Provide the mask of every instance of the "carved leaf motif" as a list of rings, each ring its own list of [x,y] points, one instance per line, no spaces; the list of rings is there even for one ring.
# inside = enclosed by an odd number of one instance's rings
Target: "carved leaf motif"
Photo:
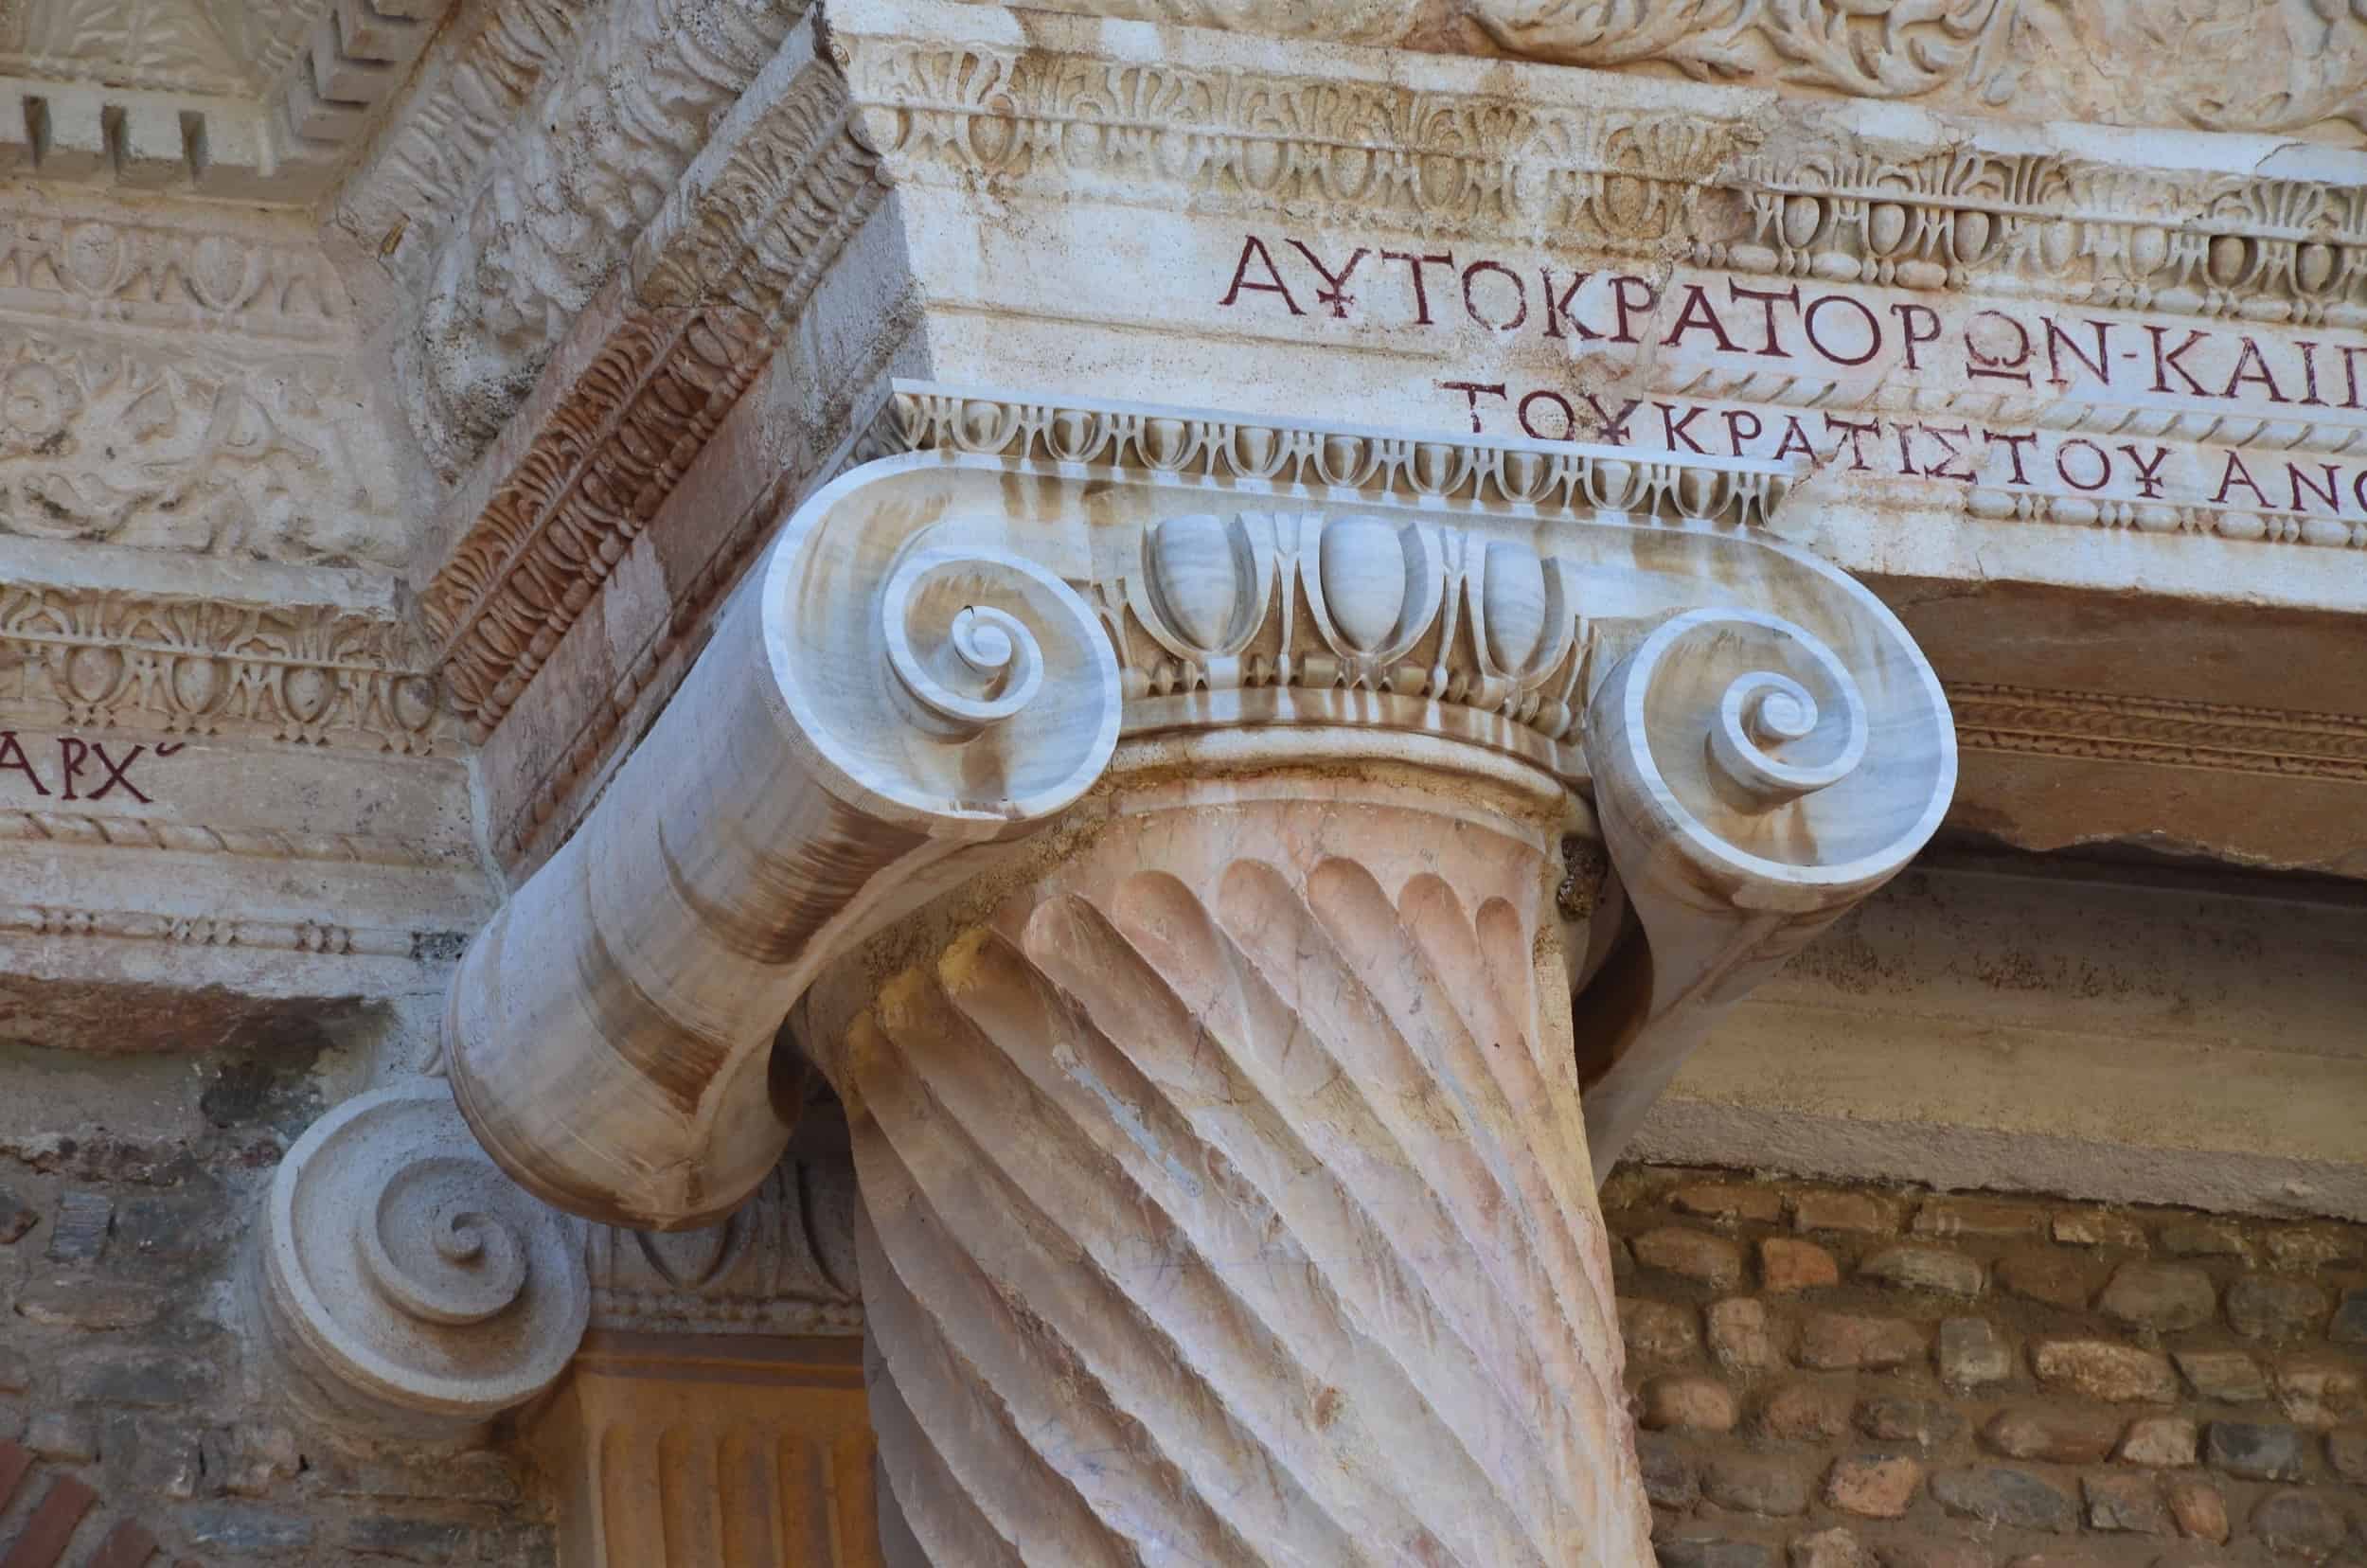
[[[1470,0],[1472,20],[1501,47],[1532,58],[1599,68],[1664,65],[1698,78],[1771,80],[1878,98],[1943,97],[1981,109],[2142,124],[2191,123],[2217,130],[2293,131],[2335,120],[2367,132],[2367,0],[2176,0],[2166,5],[2112,4],[2106,0]]]

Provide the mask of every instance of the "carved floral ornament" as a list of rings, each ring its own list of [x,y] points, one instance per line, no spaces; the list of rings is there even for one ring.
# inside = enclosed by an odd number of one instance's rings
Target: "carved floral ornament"
[[[1247,71],[1180,38],[1170,58],[1129,54],[1112,40],[1050,25],[1027,44],[915,39],[913,23],[872,10],[866,1],[841,18],[832,37],[867,134],[899,183],[991,179],[1013,188],[1230,213],[1270,211],[1347,226],[1382,223],[1665,261],[1674,253],[1699,266],[1913,288],[2018,294],[2199,315],[2356,325],[2367,301],[2367,202],[2355,180],[2272,177],[2098,158],[1972,131],[1914,141],[1902,133],[1806,112],[1783,123],[1776,153],[1763,103],[1710,93],[1679,106],[1610,83],[1530,72],[1518,98],[1453,75],[1414,83],[1358,70],[1354,57],[1294,60],[1295,70]],[[1656,16],[1658,8],[1619,6],[1617,15]]]
[[[1930,101],[2026,118],[2056,117],[2137,125],[2190,125],[2216,131],[2310,132],[2354,136],[2367,122],[2358,90],[2367,80],[2367,11],[2343,0],[2182,0],[2163,6],[2110,0],[1458,0],[1444,10],[1410,0],[1270,4],[1270,0],[1054,0],[1054,9],[1291,37],[1484,51],[1591,68],[1672,72],[1709,81],[1783,84],[1860,98]]]

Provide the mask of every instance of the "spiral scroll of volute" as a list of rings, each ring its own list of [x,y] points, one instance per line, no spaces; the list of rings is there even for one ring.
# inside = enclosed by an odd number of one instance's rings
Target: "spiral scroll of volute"
[[[767,1090],[774,1034],[818,969],[866,934],[964,881],[1077,798],[1104,772],[1116,742],[1121,699],[1113,657],[1091,610],[1060,578],[975,531],[933,525],[864,492],[900,459],[852,472],[808,501],[724,614],[711,644],[580,830],[507,901],[466,953],[444,1023],[454,1096],[489,1153],[521,1185],[561,1209],[634,1229],[678,1229],[720,1221],[760,1184],[786,1148],[795,1110]]]
[[[1957,762],[1952,723],[1938,680],[1893,615],[1853,584],[1824,604],[1820,630],[1757,609],[1702,608],[1665,618],[1614,665],[1592,696],[1584,728],[1596,810],[1622,902],[1635,923],[1598,964],[1575,1004],[1590,1146],[1599,1174],[1619,1157],[1650,1106],[1723,1012],[1835,919],[1899,870],[1936,830],[1953,793]]]
[[[372,1438],[467,1439],[494,1417],[541,1394],[565,1369],[585,1331],[591,1303],[578,1226],[534,1201],[496,1170],[464,1127],[443,1084],[428,1079],[374,1090],[346,1101],[307,1130],[278,1167],[247,1277],[274,1392],[319,1427]]]

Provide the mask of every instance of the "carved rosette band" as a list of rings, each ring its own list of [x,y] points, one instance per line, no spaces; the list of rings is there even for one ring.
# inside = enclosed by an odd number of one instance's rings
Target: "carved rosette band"
[[[383,1436],[462,1437],[543,1391],[564,1370],[586,1328],[590,1301],[578,1225],[532,1200],[492,1166],[463,1125],[442,1082],[431,1080],[368,1092],[333,1109],[291,1148],[275,1179],[250,1284],[278,1391],[320,1424]]]
[[[653,1229],[699,1224],[729,1210],[774,1167],[789,1131],[798,1046],[831,1078],[853,1131],[874,1419],[890,1492],[883,1547],[899,1564],[1636,1562],[1647,1552],[1593,1174],[1721,1007],[1922,845],[1951,793],[1955,761],[1940,688],[1894,617],[1837,571],[1713,520],[1766,476],[1720,466],[1629,487],[1601,454],[1593,512],[1180,472],[1111,477],[1056,459],[931,452],[866,465],[807,502],[582,831],[520,890],[464,958],[445,1023],[455,1098],[486,1149],[526,1188],[578,1214]],[[1603,840],[1611,873],[1592,915],[1568,934],[1552,916],[1568,835]]]

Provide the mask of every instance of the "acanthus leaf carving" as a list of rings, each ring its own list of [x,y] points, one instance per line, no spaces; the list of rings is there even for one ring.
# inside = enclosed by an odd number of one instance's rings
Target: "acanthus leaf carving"
[[[2236,0],[2158,7],[2100,0],[1470,0],[1469,14],[1496,45],[1527,58],[1608,69],[1663,65],[1706,80],[1786,83],[1871,98],[1946,99],[1950,105],[2026,118],[2086,118],[2119,124],[2192,125],[2218,131],[2294,132],[2339,122],[2354,135],[2366,130],[2367,18],[2321,0],[2281,0],[2266,7]]]

